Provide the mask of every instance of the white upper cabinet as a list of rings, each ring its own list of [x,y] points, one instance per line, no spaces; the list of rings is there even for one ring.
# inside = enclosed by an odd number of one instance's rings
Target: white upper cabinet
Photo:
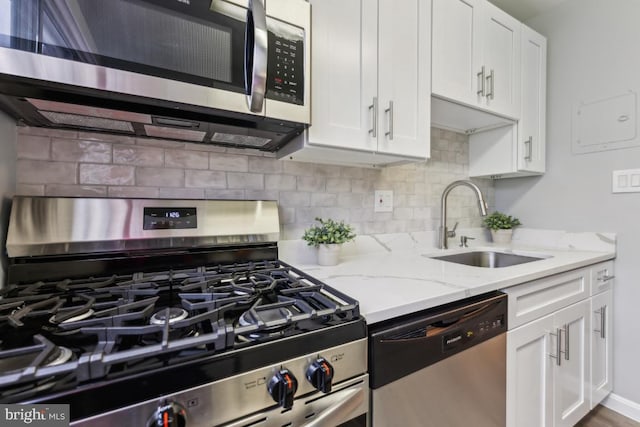
[[[483,35],[481,39],[482,47],[482,67],[479,71],[484,77],[484,88],[480,87],[478,91],[483,88],[484,98],[479,100],[485,102],[488,110],[514,118],[519,118],[520,110],[520,75],[521,23],[491,3],[483,2],[481,28]]]
[[[536,175],[545,173],[546,91],[546,59],[547,45],[546,38],[521,23],[521,75],[519,80],[521,88],[521,103],[518,123],[475,133],[469,135],[469,172],[471,177],[482,177],[503,178]]]
[[[478,108],[513,119],[519,119],[520,110],[520,22],[485,0],[433,0],[433,18],[432,93],[443,98]]]
[[[526,26],[522,24],[521,73],[521,96],[522,100],[520,118],[518,125],[518,170],[541,173],[545,172],[546,92],[546,62],[547,42],[545,37],[537,33]]]
[[[372,165],[388,164],[404,160],[426,160],[430,153],[430,133],[431,1],[417,0],[312,0],[312,94],[312,125],[304,136],[282,148],[277,157],[296,160],[339,164]]]
[[[481,64],[479,43],[480,37],[479,28],[480,24],[479,7],[480,0],[433,0],[432,30],[432,93],[443,97],[474,105],[478,103],[476,88],[477,83],[475,71]]]
[[[377,151],[377,140],[371,136],[374,120],[372,106],[377,95],[377,82],[378,78],[377,55],[378,14],[376,5],[370,1],[352,0],[323,0],[312,2],[312,126],[309,130],[309,138],[312,142],[326,146],[343,147],[373,151]]]
[[[431,42],[429,25],[430,21],[430,2],[422,0],[379,0],[378,55],[378,152],[427,159],[430,154],[430,62]]]

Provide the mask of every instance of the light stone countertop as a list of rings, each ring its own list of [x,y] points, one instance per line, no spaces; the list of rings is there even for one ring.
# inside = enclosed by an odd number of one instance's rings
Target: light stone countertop
[[[483,293],[504,288],[615,258],[615,235],[599,233],[568,233],[550,230],[521,229],[517,232],[511,245],[498,247],[486,242],[482,230],[468,230],[463,234],[476,236],[477,240],[471,241],[468,249],[463,249],[451,244],[452,249],[440,250],[433,246],[434,237],[432,233],[402,233],[390,235],[360,236],[355,241],[345,245],[340,263],[336,266],[324,267],[316,264],[314,250],[301,240],[279,241],[279,258],[295,267],[359,301],[361,314],[371,324]],[[503,268],[480,268],[432,259],[429,256],[457,253],[463,251],[490,249],[528,255],[550,256],[541,260]]]

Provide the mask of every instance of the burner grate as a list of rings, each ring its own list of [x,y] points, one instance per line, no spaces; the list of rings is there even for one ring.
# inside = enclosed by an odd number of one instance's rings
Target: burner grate
[[[251,345],[328,327],[359,317],[358,304],[347,297],[282,262],[269,260],[253,262],[224,264],[81,279],[15,284],[2,291],[0,301],[0,393],[26,393],[29,383],[36,394],[48,376],[68,376],[61,383],[69,385],[132,375],[219,354]],[[25,359],[10,369],[9,360]],[[55,366],[47,366],[45,360],[56,360]],[[10,388],[9,384],[26,386]]]

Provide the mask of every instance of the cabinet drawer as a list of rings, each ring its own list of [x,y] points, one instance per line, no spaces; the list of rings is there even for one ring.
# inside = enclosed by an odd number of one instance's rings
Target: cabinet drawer
[[[509,331],[521,325],[551,313],[559,309],[589,297],[590,289],[590,269],[585,268],[556,275],[508,288],[503,290],[508,296],[508,325]]]
[[[598,264],[591,267],[591,296],[601,292],[611,289],[614,281],[614,261],[609,261]]]

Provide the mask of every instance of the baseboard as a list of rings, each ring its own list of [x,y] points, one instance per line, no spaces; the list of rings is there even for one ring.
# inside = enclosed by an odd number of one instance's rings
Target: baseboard
[[[640,404],[622,397],[613,393],[611,393],[602,403],[602,405],[610,409],[638,422],[640,422]]]

